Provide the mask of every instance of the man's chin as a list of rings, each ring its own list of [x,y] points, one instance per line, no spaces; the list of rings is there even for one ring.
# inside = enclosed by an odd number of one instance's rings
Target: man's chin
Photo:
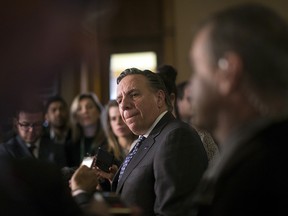
[[[23,140],[27,143],[28,143],[32,144],[36,142],[36,139],[25,139],[27,140]]]

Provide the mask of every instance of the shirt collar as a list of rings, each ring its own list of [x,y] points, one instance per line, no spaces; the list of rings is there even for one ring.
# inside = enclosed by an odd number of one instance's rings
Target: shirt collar
[[[39,140],[38,138],[34,144],[28,143],[26,143],[27,147],[31,147],[32,145],[36,147],[38,150],[40,143],[40,137]]]
[[[163,112],[157,117],[157,118],[149,129],[143,136],[146,138],[147,138],[156,125],[161,119],[168,111],[167,110]]]

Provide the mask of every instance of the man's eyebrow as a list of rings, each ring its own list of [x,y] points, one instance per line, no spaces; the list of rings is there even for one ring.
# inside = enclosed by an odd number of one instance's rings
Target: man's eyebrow
[[[126,92],[124,92],[124,95],[128,95],[136,91],[140,91],[138,89],[134,88],[132,89],[131,89]],[[122,93],[121,95],[118,95],[117,98],[121,98],[122,97]]]

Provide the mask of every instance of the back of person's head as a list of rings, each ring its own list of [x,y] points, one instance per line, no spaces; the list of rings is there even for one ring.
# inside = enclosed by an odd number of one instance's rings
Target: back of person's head
[[[153,72],[149,70],[140,70],[136,68],[129,68],[120,73],[117,79],[117,84],[119,84],[123,78],[129,75],[143,75],[147,80],[149,85],[152,89],[156,91],[161,90],[165,93],[165,102],[168,110],[171,111],[173,110],[173,106],[172,106],[168,92],[163,80],[162,79],[158,74]]]
[[[235,6],[216,13],[203,22],[198,28],[198,31],[208,27],[209,31],[208,41],[211,51],[210,59],[215,67],[225,67],[225,54],[232,52],[237,54],[241,59],[243,75],[243,89],[247,89],[247,97],[251,97],[251,101],[260,109],[264,107],[271,107],[272,101],[281,94],[286,97],[288,96],[287,92],[288,82],[288,26],[286,21],[275,12],[266,6],[251,3]],[[284,101],[288,101],[285,97]]]
[[[171,102],[173,106],[173,112],[176,118],[179,118],[179,114],[178,109],[176,103],[177,94],[176,81],[177,75],[177,71],[173,66],[163,64],[165,65],[160,65],[157,69],[156,73],[161,77],[164,82],[165,85],[167,90],[170,97]]]
[[[176,90],[176,85],[177,71],[173,66],[169,65],[160,65],[157,69],[156,73],[158,73],[163,80],[167,89],[169,96],[172,92],[173,93],[176,95],[177,91]]]

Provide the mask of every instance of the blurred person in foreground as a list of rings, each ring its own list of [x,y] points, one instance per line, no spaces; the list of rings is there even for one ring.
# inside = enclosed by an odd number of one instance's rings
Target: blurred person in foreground
[[[187,80],[183,81],[177,85],[177,104],[179,116],[180,119],[185,122],[191,125],[195,128],[199,135],[201,139],[207,154],[209,162],[209,165],[213,164],[214,160],[218,156],[219,152],[219,151],[218,147],[210,133],[206,130],[198,128],[194,125],[192,120],[193,114],[193,109],[191,95],[191,83]]]
[[[36,161],[30,158],[21,159],[19,158],[14,158],[0,157],[0,167],[1,171],[0,182],[0,205],[1,215],[6,216],[28,215],[31,216],[46,216],[57,215],[59,214],[65,216],[79,216],[84,214],[80,207],[74,201],[62,180],[62,175],[58,168],[53,164],[42,161]]]
[[[194,199],[193,215],[206,216],[281,215],[287,215],[288,173],[288,159],[287,155],[288,147],[286,140],[288,128],[288,28],[287,22],[271,9],[257,4],[247,4],[231,7],[214,14],[202,23],[196,30],[192,43],[190,57],[193,68],[191,97],[193,105],[193,123],[199,127],[211,131],[220,147],[220,156],[213,167],[209,168],[205,173]]]

